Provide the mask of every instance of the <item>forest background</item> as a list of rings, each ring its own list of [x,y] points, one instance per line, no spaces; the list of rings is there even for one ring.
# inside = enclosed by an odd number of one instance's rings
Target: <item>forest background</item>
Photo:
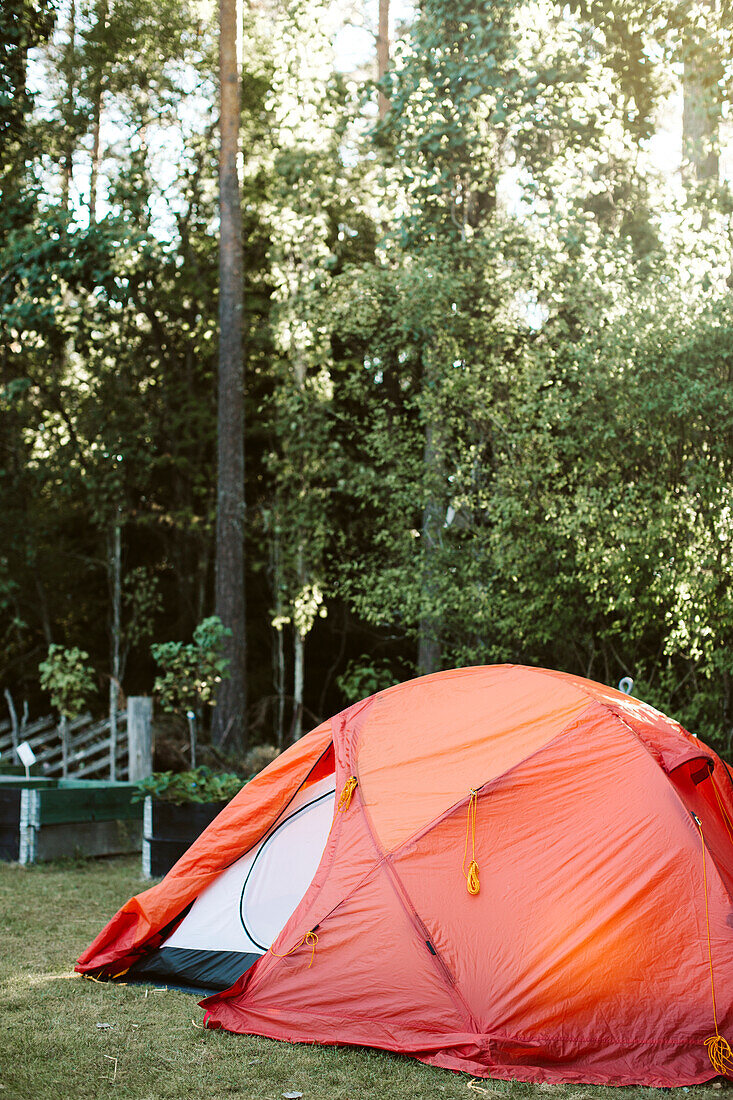
[[[733,735],[732,469],[733,465],[733,127],[733,14],[726,0],[427,0],[391,12],[390,67],[377,83],[377,0],[252,0],[242,11],[242,188],[246,393],[246,579],[250,741],[282,744],[347,703],[420,672],[470,663],[517,662],[557,667],[611,683],[631,674],[636,693],[730,754]],[[35,712],[48,707],[37,672],[51,644],[84,649],[94,670],[95,707],[103,712],[110,689],[149,694],[156,672],[150,644],[188,639],[214,609],[218,269],[216,12],[207,0],[4,0],[0,7],[0,684]]]

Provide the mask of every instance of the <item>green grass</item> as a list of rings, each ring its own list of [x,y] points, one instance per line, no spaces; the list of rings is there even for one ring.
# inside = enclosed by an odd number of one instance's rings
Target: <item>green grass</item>
[[[469,1089],[470,1078],[424,1066],[412,1060],[376,1051],[294,1045],[200,1029],[202,1013],[194,996],[176,992],[153,992],[142,987],[93,983],[73,974],[74,960],[126,897],[142,890],[138,859],[126,858],[24,868],[0,864],[0,1100],[185,1100],[229,1100],[233,1097],[278,1100],[284,1091],[302,1091],[304,1100],[492,1100],[527,1097],[537,1100],[601,1100],[661,1099],[662,1090],[601,1088],[590,1086],[537,1086],[487,1081],[476,1082],[481,1091]],[[721,1095],[714,1087],[689,1088],[695,1100],[710,1100]]]

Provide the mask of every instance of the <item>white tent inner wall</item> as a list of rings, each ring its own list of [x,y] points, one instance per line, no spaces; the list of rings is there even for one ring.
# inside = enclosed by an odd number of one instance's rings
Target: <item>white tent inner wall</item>
[[[335,795],[334,778],[329,776],[299,791],[270,831],[251,849],[222,873],[197,899],[184,919],[162,946],[168,948],[227,952],[264,953],[275,940],[308,889],[320,862],[333,820]]]

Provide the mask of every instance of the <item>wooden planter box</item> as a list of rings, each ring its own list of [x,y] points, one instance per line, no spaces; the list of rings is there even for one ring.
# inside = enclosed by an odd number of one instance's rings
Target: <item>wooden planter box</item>
[[[65,857],[114,855],[140,851],[142,840],[142,804],[130,801],[137,788],[134,784],[93,780],[0,777],[0,859],[29,864]]]
[[[187,803],[178,805],[148,796],[145,800],[144,809],[142,855],[143,875],[147,878],[164,876],[226,805],[226,801],[207,803]]]

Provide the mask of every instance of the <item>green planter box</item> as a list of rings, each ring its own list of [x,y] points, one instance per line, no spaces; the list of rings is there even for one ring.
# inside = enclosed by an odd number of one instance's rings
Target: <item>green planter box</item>
[[[25,777],[26,771],[24,766],[7,762],[0,759],[0,777],[11,777],[16,778],[21,777]],[[33,778],[38,770],[37,763],[30,768],[30,773]]]
[[[136,789],[135,784],[93,780],[0,777],[0,859],[29,864],[64,857],[113,855],[140,851],[142,843],[142,805],[131,801]]]
[[[175,804],[147,796],[145,802],[142,854],[143,875],[148,878],[164,876],[205,829],[224,808],[228,802],[195,803]]]

